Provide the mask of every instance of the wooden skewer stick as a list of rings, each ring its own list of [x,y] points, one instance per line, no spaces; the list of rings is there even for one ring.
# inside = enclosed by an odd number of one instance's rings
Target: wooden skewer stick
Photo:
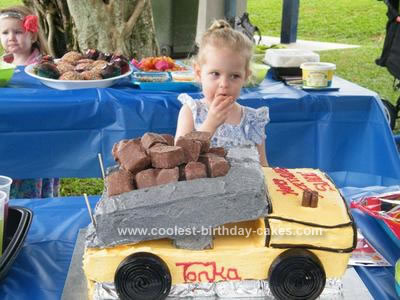
[[[105,179],[105,175],[103,162],[102,158],[101,153],[98,153],[98,158],[101,170],[103,180]]]
[[[83,195],[85,199],[86,204],[89,214],[89,215],[94,226],[95,227],[96,227],[96,223],[92,213],[91,207],[86,193],[83,194]]]

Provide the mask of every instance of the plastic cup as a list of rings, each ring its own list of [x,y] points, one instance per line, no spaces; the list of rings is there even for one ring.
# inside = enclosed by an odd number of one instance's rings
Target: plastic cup
[[[3,251],[3,242],[5,234],[5,224],[4,220],[5,214],[4,216],[5,207],[5,203],[7,198],[7,194],[3,191],[0,191],[0,255],[2,255]]]
[[[4,209],[1,215],[3,218],[4,226],[3,226],[5,229],[7,222],[8,214],[9,200],[10,188],[12,183],[12,179],[9,177],[0,175],[0,191],[4,191],[2,192],[6,193],[6,197],[4,205]]]

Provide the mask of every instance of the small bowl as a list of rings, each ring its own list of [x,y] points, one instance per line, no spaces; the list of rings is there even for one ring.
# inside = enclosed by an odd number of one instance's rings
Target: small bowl
[[[172,79],[175,81],[184,82],[192,82],[195,80],[195,76],[193,71],[189,70],[190,71],[175,71],[171,72]]]
[[[132,75],[133,80],[139,82],[163,82],[170,81],[170,77],[168,73],[166,72],[134,72]]]
[[[0,61],[0,87],[2,87],[6,86],[12,77],[16,66],[15,65]]]
[[[336,68],[336,64],[321,62],[306,62],[299,65],[302,70],[302,78],[304,87],[317,88],[325,88],[331,86],[334,72]]]
[[[270,67],[268,65],[257,63],[251,63],[250,67],[252,74],[250,75],[249,82],[249,86],[256,85],[260,84],[265,78],[266,75]]]

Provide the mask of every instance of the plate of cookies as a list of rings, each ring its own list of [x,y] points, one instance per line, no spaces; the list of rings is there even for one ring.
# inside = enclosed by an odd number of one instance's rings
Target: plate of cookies
[[[121,55],[103,53],[94,49],[90,49],[84,54],[74,51],[68,52],[59,59],[54,59],[50,56],[43,56],[37,64],[29,65],[25,67],[26,74],[41,81],[41,83],[49,87],[60,90],[82,89],[89,88],[104,88],[109,87],[115,84],[120,80],[131,75],[132,69],[128,59]]]

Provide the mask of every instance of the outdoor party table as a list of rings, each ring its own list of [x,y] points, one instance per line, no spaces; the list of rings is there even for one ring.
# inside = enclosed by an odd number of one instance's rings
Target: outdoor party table
[[[0,173],[15,178],[57,177],[101,177],[97,154],[101,153],[106,167],[115,164],[111,155],[112,144],[121,139],[138,137],[148,131],[175,134],[177,116],[181,105],[177,98],[179,93],[145,90],[138,89],[127,79],[112,88],[61,91],[49,88],[27,75],[22,70],[15,74],[9,87],[0,89]],[[271,122],[266,126],[267,142],[267,155],[270,165],[284,167],[306,167],[319,168],[329,173],[339,186],[342,181],[361,178],[361,182],[351,182],[353,186],[370,186],[369,175],[375,175],[390,178],[400,178],[400,162],[393,137],[381,108],[378,94],[335,76],[334,83],[339,91],[304,91],[270,79],[264,80],[262,84],[255,88],[244,89],[239,102],[252,107],[269,106]],[[201,98],[201,93],[189,93],[195,98]]]
[[[106,167],[114,164],[110,153],[113,143],[123,138],[137,137],[148,131],[174,134],[180,103],[176,100],[178,92],[144,91],[136,88],[127,79],[112,88],[63,91],[55,90],[45,87],[22,72],[17,72],[13,78],[9,87],[0,90],[0,174],[23,178],[51,176],[72,177],[101,177],[96,153],[101,153]],[[369,186],[388,186],[398,184],[400,176],[400,161],[392,134],[382,111],[382,105],[376,93],[335,76],[334,81],[337,91],[304,91],[267,78],[259,87],[243,90],[239,103],[254,107],[269,106],[271,122],[267,127],[267,154],[270,165],[290,168],[301,167],[319,168],[328,173],[340,188],[365,188]],[[0,285],[0,299],[58,299],[62,292],[78,231],[90,222],[82,196],[68,198],[11,200],[11,205],[20,205],[33,209],[34,219],[24,247],[5,280]],[[356,268],[373,295],[380,299],[394,299],[394,288],[390,289],[393,268]],[[355,214],[357,225],[367,232],[366,236],[382,249],[389,260],[395,260],[400,253],[385,243],[372,220],[364,215]],[[201,98],[201,93],[189,93],[196,98]],[[90,197],[92,206],[99,197]]]

